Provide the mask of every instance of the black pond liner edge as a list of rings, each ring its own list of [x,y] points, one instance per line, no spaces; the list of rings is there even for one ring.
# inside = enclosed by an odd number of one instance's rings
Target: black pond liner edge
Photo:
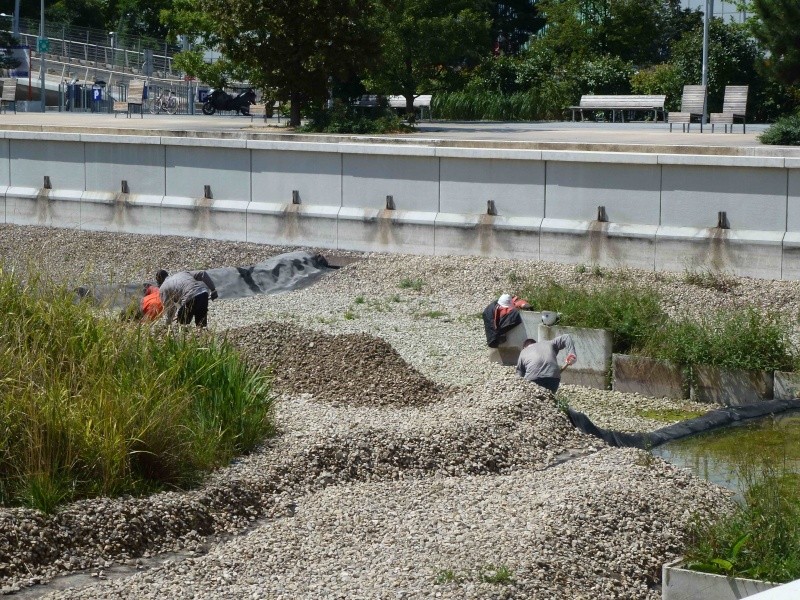
[[[583,413],[567,408],[566,412],[573,426],[585,433],[600,438],[608,444],[615,447],[630,447],[648,450],[668,442],[730,425],[737,422],[781,413],[791,410],[800,409],[800,398],[786,400],[770,400],[744,405],[726,407],[711,411],[703,415],[661,428],[653,432],[639,433],[631,433],[599,428]]]

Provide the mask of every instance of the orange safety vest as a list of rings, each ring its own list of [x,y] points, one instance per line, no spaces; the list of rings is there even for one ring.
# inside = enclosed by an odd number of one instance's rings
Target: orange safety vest
[[[160,296],[159,288],[155,286],[149,286],[146,293],[141,302],[142,312],[146,320],[154,321],[163,313],[163,305]]]

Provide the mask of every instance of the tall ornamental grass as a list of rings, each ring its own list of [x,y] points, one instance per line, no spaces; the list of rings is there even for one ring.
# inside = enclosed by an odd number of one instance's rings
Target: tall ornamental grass
[[[170,487],[183,487],[197,482],[205,470],[227,463],[235,455],[249,451],[272,431],[270,383],[266,376],[248,367],[227,344],[187,331],[164,335],[162,327],[131,325],[99,316],[96,309],[64,287],[50,285],[35,276],[24,283],[11,274],[0,271],[0,498],[1,504],[31,506],[49,513],[61,502],[87,497],[147,492]]]
[[[476,121],[482,120],[501,121],[526,121],[559,120],[563,119],[564,109],[569,103],[568,99],[559,89],[530,91],[508,94],[492,91],[474,91],[454,92],[434,95],[432,99],[431,113],[438,119]]]
[[[527,284],[519,294],[529,301],[534,310],[549,310],[562,312],[561,326],[610,329],[612,336],[612,346],[615,353],[626,353],[643,344],[650,334],[653,327],[658,327],[667,319],[660,306],[660,296],[652,289],[619,283],[592,289],[581,286],[567,287],[552,280],[543,285]]]

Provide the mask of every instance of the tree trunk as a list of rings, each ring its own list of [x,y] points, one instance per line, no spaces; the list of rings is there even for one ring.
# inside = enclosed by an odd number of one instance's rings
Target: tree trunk
[[[290,121],[289,125],[293,127],[299,127],[301,123],[301,117],[300,94],[296,92],[292,91],[290,94]]]
[[[407,120],[412,124],[415,120],[414,98],[414,94],[412,93],[405,96],[406,104],[406,114]]]

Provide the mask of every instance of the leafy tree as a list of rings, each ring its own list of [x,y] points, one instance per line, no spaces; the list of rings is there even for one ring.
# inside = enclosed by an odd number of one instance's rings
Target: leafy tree
[[[368,65],[379,49],[379,40],[371,19],[374,6],[370,0],[276,0],[267,5],[261,0],[174,0],[174,8],[163,15],[164,21],[172,34],[186,34],[204,40],[191,59],[186,60],[184,68],[192,75],[204,76],[196,58],[203,47],[218,48],[225,56],[228,73],[218,73],[221,78],[236,72],[244,74],[251,84],[269,91],[279,99],[289,99],[291,104],[290,125],[300,125],[301,109],[310,103],[322,103],[327,97],[331,77],[345,81]]]
[[[491,38],[497,42],[498,49],[507,55],[517,55],[528,42],[532,35],[536,34],[544,26],[545,20],[538,10],[535,0],[502,0],[491,2],[490,8],[491,28]]]
[[[48,23],[54,23],[102,29],[106,29],[109,24],[110,13],[109,6],[109,0],[59,0],[51,1],[46,3],[45,14]],[[38,9],[35,14],[38,18]]]
[[[382,53],[380,61],[367,78],[368,87],[389,94],[402,95],[406,101],[406,113],[413,115],[413,101],[417,94],[447,89],[461,70],[477,63],[482,54],[487,54],[490,49],[488,6],[486,0],[383,0],[376,23],[383,32],[381,42]]]
[[[715,18],[710,22],[708,69],[708,102],[710,111],[721,111],[725,85],[751,85],[751,96],[765,84],[759,69],[762,59],[762,54],[754,40],[749,36],[746,26],[734,23],[724,23],[721,19]],[[700,84],[702,77],[702,49],[703,31],[701,26],[679,40],[673,46],[673,63],[680,74],[684,84]]]
[[[796,0],[754,0],[752,5],[758,18],[753,24],[753,33],[770,52],[771,56],[768,63],[770,67],[782,81],[790,85],[800,84],[800,3]]]

